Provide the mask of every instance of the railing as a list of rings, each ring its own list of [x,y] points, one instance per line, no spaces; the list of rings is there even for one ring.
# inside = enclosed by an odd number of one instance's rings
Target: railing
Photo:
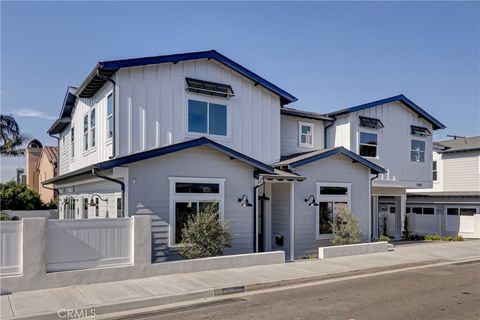
[[[133,264],[132,235],[132,220],[129,218],[120,218],[116,219],[63,220],[49,220],[47,226],[47,272],[83,269],[102,267],[128,265]]]
[[[2,221],[0,224],[0,273],[1,276],[17,275],[22,273],[22,221]]]

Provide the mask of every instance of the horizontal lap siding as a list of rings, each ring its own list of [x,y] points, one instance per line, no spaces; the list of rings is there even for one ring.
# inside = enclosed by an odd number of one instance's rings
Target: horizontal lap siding
[[[324,149],[324,122],[322,121],[302,118],[283,115],[281,115],[281,155],[288,155],[301,152],[312,151],[312,148],[302,147],[299,146],[299,122],[311,123],[314,125],[313,140],[314,145],[313,146],[314,149]]]
[[[226,179],[225,184],[225,219],[230,223],[230,232],[234,238],[232,248],[226,250],[226,254],[248,253],[253,251],[253,207],[241,207],[237,200],[244,194],[248,195],[250,202],[253,197],[254,180],[253,175],[253,168],[237,160],[231,160],[223,154],[206,147],[198,147],[188,150],[182,151],[169,155],[139,162],[130,166],[129,171],[130,180],[129,191],[130,195],[129,202],[131,214],[152,214],[152,253],[154,262],[169,261],[179,259],[178,250],[169,248],[168,241],[169,210],[170,192],[169,188],[170,184],[169,177],[187,177],[220,178]],[[136,184],[130,183],[134,177]]]
[[[442,158],[443,170],[443,191],[480,191],[480,152],[464,152],[462,153],[444,154]]]
[[[364,166],[358,163],[354,164],[350,159],[340,155],[336,155],[329,158],[314,162],[301,167],[296,170],[296,173],[307,177],[307,180],[295,184],[295,254],[296,258],[309,255],[317,255],[318,251],[318,247],[331,244],[329,240],[316,240],[316,233],[317,223],[316,216],[318,207],[310,207],[303,201],[311,194],[316,196],[316,182],[328,182],[351,183],[351,211],[359,220],[362,236],[364,239],[368,238],[369,226],[369,170]]]

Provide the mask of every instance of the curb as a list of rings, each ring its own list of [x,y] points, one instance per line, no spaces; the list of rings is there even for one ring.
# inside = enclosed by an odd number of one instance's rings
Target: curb
[[[261,290],[318,281],[343,278],[347,277],[370,274],[407,268],[447,263],[455,263],[457,260],[435,259],[423,261],[407,263],[389,266],[369,268],[321,275],[264,282],[240,286],[217,288],[165,296],[159,296],[133,300],[100,305],[89,305],[95,309],[95,316],[104,319],[109,319],[116,320],[125,319],[126,315],[122,315],[123,312],[129,311],[129,318],[133,316],[139,317],[151,315],[153,311],[142,311],[142,309],[165,306],[172,304],[180,303],[190,301],[192,302],[217,297],[224,297],[234,294]],[[75,318],[60,318],[56,312],[47,312],[49,313],[20,316],[8,317],[4,319],[22,319],[26,320],[35,319],[46,320],[73,319]],[[458,263],[464,263],[480,261],[480,257],[458,260]],[[140,311],[135,314],[135,310]]]

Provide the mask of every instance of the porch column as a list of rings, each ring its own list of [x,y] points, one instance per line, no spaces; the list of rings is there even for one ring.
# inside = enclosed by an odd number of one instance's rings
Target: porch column
[[[397,208],[395,216],[395,223],[396,227],[395,234],[395,239],[399,241],[402,237],[402,232],[404,229],[404,224],[406,212],[406,196],[404,193],[403,195],[397,196],[395,197],[396,207]]]
[[[379,214],[378,210],[379,210],[378,206],[378,202],[379,198],[377,195],[373,195],[371,200],[372,202],[372,229],[371,236],[372,234],[372,239],[378,238],[379,234]]]

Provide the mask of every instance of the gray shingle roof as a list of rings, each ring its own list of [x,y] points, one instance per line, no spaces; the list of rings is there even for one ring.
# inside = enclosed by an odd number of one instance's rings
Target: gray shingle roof
[[[467,151],[480,150],[480,136],[474,136],[470,137],[453,139],[438,141],[434,142],[435,147],[440,148],[439,153],[445,153],[456,152]]]

